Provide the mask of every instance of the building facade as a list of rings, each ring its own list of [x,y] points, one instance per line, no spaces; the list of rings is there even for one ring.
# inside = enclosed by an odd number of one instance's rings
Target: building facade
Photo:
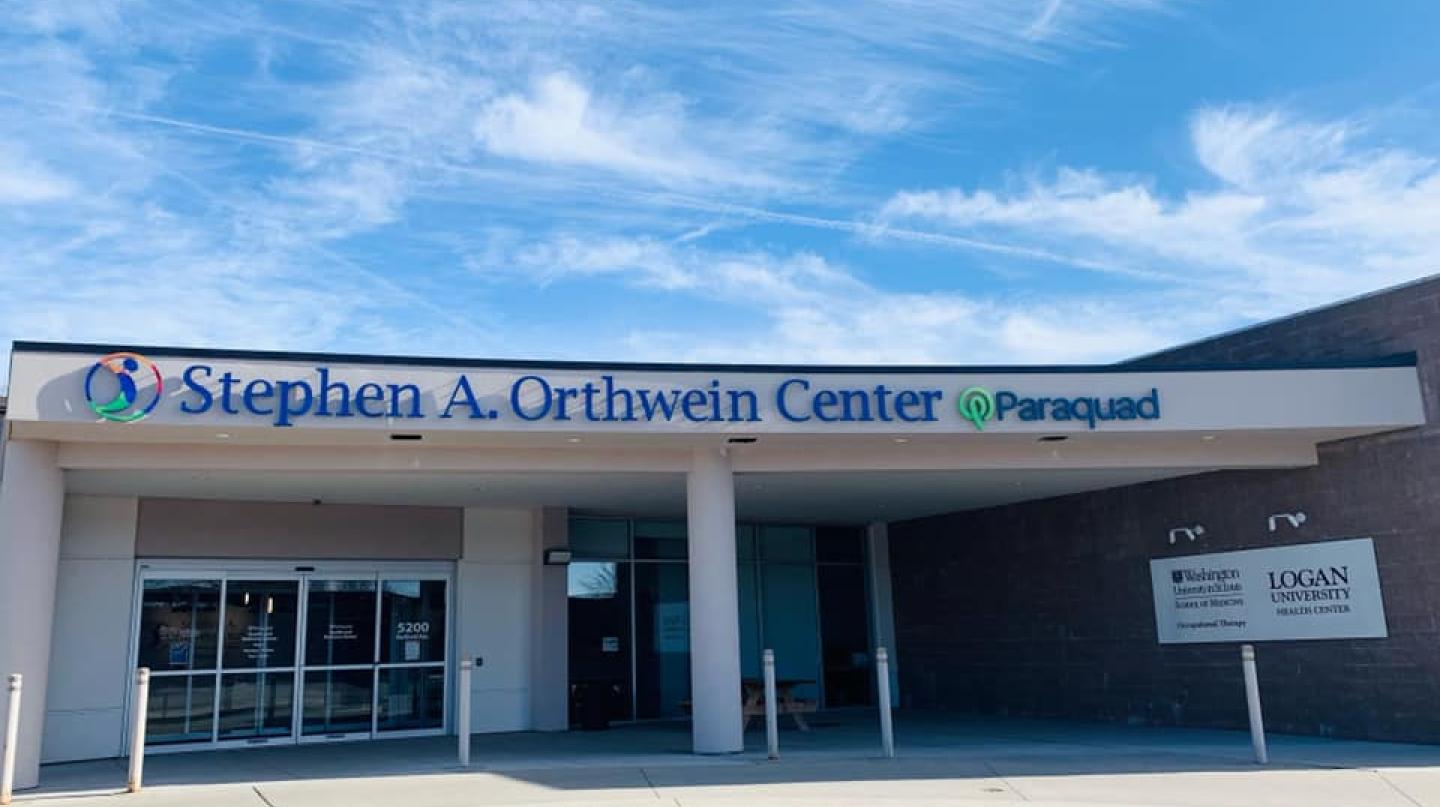
[[[459,659],[475,658],[470,720],[474,731],[562,730],[605,722],[689,717],[698,753],[731,753],[744,747],[743,703],[768,647],[799,702],[821,709],[874,705],[873,648],[891,649],[894,698],[904,707],[1212,726],[1243,725],[1235,643],[1258,639],[1269,724],[1280,731],[1433,740],[1440,727],[1423,709],[1434,689],[1434,598],[1427,586],[1437,495],[1434,427],[1440,283],[1432,281],[1133,362],[1091,367],[808,367],[483,361],[42,343],[13,346],[0,486],[0,672],[24,675],[19,780],[35,784],[42,763],[123,755],[135,668],[152,670],[148,743],[155,752],[453,733]],[[1222,553],[1293,546],[1317,560],[1354,544],[1358,560],[1310,565],[1346,584],[1274,596],[1347,600],[1272,609],[1286,624],[1252,636],[1233,577],[1255,564]],[[1186,573],[1231,594],[1190,596]],[[1155,563],[1188,562],[1169,587]],[[1213,606],[1220,620],[1189,618]]]
[[[1384,593],[1388,638],[1271,643],[1257,649],[1267,728],[1289,733],[1424,742],[1440,742],[1440,724],[1427,705],[1440,698],[1440,594],[1433,582],[1440,562],[1440,280],[1431,280],[1146,357],[1129,365],[1180,367],[1220,363],[1339,360],[1413,352],[1424,397],[1425,423],[1414,428],[1320,444],[1314,465],[1288,470],[1226,470],[1088,493],[891,524],[892,572],[907,585],[897,587],[899,645],[907,662],[902,682],[908,705],[1034,716],[1066,716],[1148,724],[1236,727],[1245,725],[1245,703],[1236,697],[1241,674],[1233,644],[1158,645],[1146,563],[1155,557],[1315,542],[1357,536],[1373,537]],[[1181,523],[1206,526],[1202,541],[1168,544],[1167,528]],[[1304,512],[1304,524],[1270,529],[1271,514]],[[968,588],[952,582],[977,567],[990,571]]]

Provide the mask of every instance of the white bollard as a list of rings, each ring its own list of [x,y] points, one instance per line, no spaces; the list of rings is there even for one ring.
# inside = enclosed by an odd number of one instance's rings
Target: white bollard
[[[888,656],[887,650],[883,647],[876,649],[877,690],[882,738],[882,747],[885,758],[894,758],[895,754],[891,708],[891,701]]]
[[[12,803],[16,749],[18,737],[19,719],[23,678],[21,674],[11,674],[8,678],[8,704],[3,745],[3,762],[0,762],[0,805],[8,805]]]
[[[458,688],[457,725],[458,758],[460,766],[469,766],[471,754],[471,684],[474,664],[470,658],[461,659]]]
[[[772,760],[778,759],[778,707],[776,689],[774,652],[770,649],[765,649],[762,655],[764,685],[765,719],[767,738],[768,757]]]
[[[146,726],[148,715],[148,694],[150,679],[150,669],[143,667],[137,670],[133,703],[132,729],[127,790],[131,793],[139,793],[142,787],[146,732]]]
[[[1254,649],[1251,644],[1243,644],[1241,648],[1241,654],[1252,744],[1256,762],[1263,765],[1268,763],[1268,752],[1265,738]]]

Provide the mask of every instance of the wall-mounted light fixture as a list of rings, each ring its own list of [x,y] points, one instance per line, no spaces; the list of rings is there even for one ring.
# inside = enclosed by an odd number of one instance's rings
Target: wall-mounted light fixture
[[[1169,530],[1168,538],[1169,544],[1174,545],[1182,537],[1187,539],[1191,542],[1193,542],[1205,534],[1205,528],[1199,524],[1187,527],[1177,527]]]
[[[573,553],[569,548],[553,548],[544,550],[543,557],[543,564],[549,566],[567,566],[571,561]]]
[[[1287,522],[1292,529],[1299,529],[1307,520],[1307,515],[1302,511],[1298,511],[1293,513],[1283,513],[1273,514],[1268,517],[1268,530],[1272,533],[1276,532],[1280,524]]]

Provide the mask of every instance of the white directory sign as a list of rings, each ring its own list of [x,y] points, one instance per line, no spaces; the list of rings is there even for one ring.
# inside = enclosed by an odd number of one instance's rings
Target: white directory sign
[[[1386,637],[1387,631],[1373,542],[1367,538],[1150,560],[1158,637],[1160,644]]]

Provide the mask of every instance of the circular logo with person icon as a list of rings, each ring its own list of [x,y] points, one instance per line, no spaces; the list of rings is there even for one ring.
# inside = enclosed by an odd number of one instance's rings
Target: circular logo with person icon
[[[143,419],[156,407],[163,391],[163,378],[157,366],[144,356],[130,352],[117,352],[101,357],[85,376],[84,391],[88,406],[99,418],[115,422],[133,422]]]

